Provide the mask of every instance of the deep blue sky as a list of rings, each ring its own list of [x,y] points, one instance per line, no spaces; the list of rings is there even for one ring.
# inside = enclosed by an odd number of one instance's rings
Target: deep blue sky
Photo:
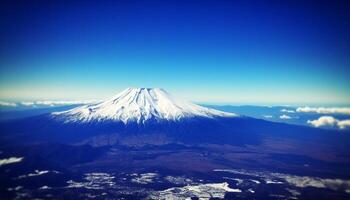
[[[350,104],[350,4],[345,1],[211,1],[198,0],[174,1],[119,0],[113,1],[19,1],[9,0],[0,2],[0,99],[7,100],[52,99],[80,99],[103,98],[113,95],[127,87],[161,87],[178,96],[199,102],[258,104]]]

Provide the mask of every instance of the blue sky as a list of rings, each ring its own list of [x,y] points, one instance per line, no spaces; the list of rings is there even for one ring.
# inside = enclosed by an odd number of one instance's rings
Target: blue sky
[[[178,96],[198,102],[209,103],[276,104],[350,104],[350,15],[348,11],[350,7],[345,1],[211,1],[188,0],[184,1],[145,1],[122,0],[118,1],[12,1],[2,2],[0,6],[0,42],[0,100],[87,99],[97,99],[109,97],[128,87],[161,87]]]

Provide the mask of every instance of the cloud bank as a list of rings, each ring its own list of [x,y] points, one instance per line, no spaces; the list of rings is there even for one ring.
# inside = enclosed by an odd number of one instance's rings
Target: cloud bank
[[[25,102],[21,102],[21,105],[28,106],[53,106],[68,105],[83,104],[87,104],[97,102],[96,100],[83,100],[79,101],[43,101]]]
[[[10,102],[0,101],[0,106],[5,107],[12,107],[25,106],[29,107],[44,106],[60,106],[69,105],[86,104],[99,102],[96,100],[81,100],[79,101],[25,101],[17,103],[13,102]]]
[[[8,102],[0,101],[0,106],[7,107],[16,107],[17,105],[17,104],[12,102]]]
[[[300,107],[295,110],[298,112],[314,113],[325,114],[341,114],[350,115],[350,107],[328,107],[330,108],[322,107]]]
[[[315,120],[308,120],[307,123],[310,124],[315,127],[325,127],[323,126],[333,127],[341,129],[346,129],[350,128],[350,119],[344,120],[339,120],[331,116],[323,116]]]
[[[284,114],[285,115],[281,115],[280,118],[281,119],[289,119],[293,118],[289,116]]]

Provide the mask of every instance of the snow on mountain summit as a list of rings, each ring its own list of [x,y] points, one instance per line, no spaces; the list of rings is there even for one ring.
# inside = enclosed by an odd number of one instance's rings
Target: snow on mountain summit
[[[164,90],[159,88],[127,88],[127,89],[115,96],[100,103],[81,106],[67,111],[52,113],[53,117],[61,119],[67,122],[78,122],[101,121],[105,120],[122,121],[123,123],[134,122],[142,123],[150,119],[163,120],[178,120],[183,118],[198,117],[206,117],[210,118],[217,117],[230,117],[237,116],[236,114],[224,112],[204,107],[188,102],[177,99]]]

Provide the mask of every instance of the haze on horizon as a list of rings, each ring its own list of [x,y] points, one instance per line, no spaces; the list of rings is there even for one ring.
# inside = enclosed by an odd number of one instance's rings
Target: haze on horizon
[[[166,89],[177,96],[197,102],[215,103],[266,104],[350,104],[350,36],[350,5],[344,1],[249,1],[239,2],[217,1],[136,1],[79,1],[70,2],[56,1],[3,1],[0,5],[0,36],[1,40],[0,53],[0,100],[22,101],[33,100],[103,99],[114,95],[128,87],[158,87]]]

